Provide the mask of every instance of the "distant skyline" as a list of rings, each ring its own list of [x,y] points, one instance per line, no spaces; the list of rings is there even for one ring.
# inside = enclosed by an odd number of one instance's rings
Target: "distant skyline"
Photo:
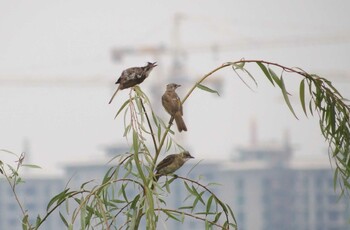
[[[181,58],[188,81],[181,88],[178,95],[183,96],[199,77],[225,62],[242,59],[263,59],[292,67],[297,66],[330,79],[346,98],[350,98],[349,88],[350,84],[348,65],[350,50],[350,17],[348,13],[350,2],[343,0],[335,2],[330,0],[281,2],[276,0],[260,1],[201,1],[197,0],[169,2],[149,1],[107,1],[103,2],[89,1],[49,2],[42,0],[12,2],[0,0],[0,149],[6,149],[21,154],[25,145],[29,146],[30,161],[43,167],[43,172],[57,170],[64,162],[102,156],[104,146],[124,144],[122,118],[113,119],[118,108],[127,97],[129,91],[123,91],[109,107],[108,101],[115,88],[114,83],[124,68],[141,65],[148,61],[158,61],[159,65],[152,75],[142,86],[146,93],[154,92],[163,93],[165,86],[158,85],[159,81],[166,83],[172,62],[170,54],[156,56],[147,54],[141,55],[130,55],[118,62],[111,60],[112,48],[159,46],[175,47],[176,41],[182,51],[188,51]],[[176,133],[184,147],[188,148],[195,157],[201,159],[228,158],[238,146],[249,144],[250,136],[250,123],[255,120],[257,127],[257,140],[264,142],[282,142],[284,133],[288,130],[291,144],[295,146],[297,156],[326,154],[327,146],[318,127],[318,118],[305,118],[299,106],[297,81],[288,80],[287,86],[293,95],[291,100],[299,116],[299,120],[295,119],[286,106],[278,89],[271,86],[256,68],[250,67],[260,86],[252,92],[227,68],[216,75],[223,82],[220,97],[197,90],[184,106],[184,115],[189,131],[181,136]],[[178,42],[174,37],[174,17],[177,13],[183,15],[178,31]],[[161,110],[160,116],[167,122],[169,116]],[[218,52],[211,52],[214,44],[218,46]]]

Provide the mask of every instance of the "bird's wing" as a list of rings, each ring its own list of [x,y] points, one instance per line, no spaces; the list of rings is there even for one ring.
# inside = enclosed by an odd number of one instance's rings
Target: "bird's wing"
[[[163,105],[168,112],[169,113],[173,115],[180,110],[181,110],[181,102],[179,98],[175,92],[167,92],[163,95],[162,99]]]
[[[163,169],[169,165],[174,161],[175,155],[176,154],[173,154],[169,155],[162,160],[156,167],[156,171],[158,174],[160,170]]]
[[[171,114],[172,112],[172,99],[168,92],[166,92],[162,97],[162,103],[166,111]]]
[[[174,91],[174,94],[172,99],[173,105],[174,103],[174,108],[176,108],[175,114],[177,111],[181,111],[180,112],[182,116],[183,114],[182,104],[180,99],[176,93]]]

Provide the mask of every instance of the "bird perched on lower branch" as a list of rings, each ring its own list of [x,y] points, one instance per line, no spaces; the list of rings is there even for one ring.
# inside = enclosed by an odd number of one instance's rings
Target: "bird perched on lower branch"
[[[148,62],[146,66],[140,67],[132,67],[124,70],[119,78],[115,84],[119,84],[118,88],[117,89],[111,98],[109,102],[109,104],[112,102],[115,96],[119,90],[123,90],[123,89],[132,87],[143,82],[149,75],[153,68],[157,66],[156,62],[150,63],[152,62]]]
[[[180,85],[173,83],[166,85],[166,90],[162,97],[162,102],[163,106],[168,113],[172,116],[174,117],[179,132],[183,131],[187,131],[187,128],[184,121],[182,117],[183,115],[183,109],[181,101],[175,90],[182,85]]]
[[[177,154],[173,154],[169,155],[162,160],[156,167],[155,177],[155,181],[159,181],[157,180],[162,176],[167,175],[173,173],[177,170],[188,160],[195,157],[189,155],[191,154],[187,151],[185,151]]]

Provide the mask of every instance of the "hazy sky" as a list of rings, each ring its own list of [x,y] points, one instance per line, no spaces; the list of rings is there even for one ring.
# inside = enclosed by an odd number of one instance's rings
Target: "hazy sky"
[[[262,59],[290,66],[298,66],[308,71],[317,73],[333,81],[346,98],[350,97],[349,88],[350,84],[348,67],[350,48],[350,30],[349,1],[300,1],[255,0],[245,1],[210,1],[206,0],[188,1],[55,1],[38,0],[30,1],[10,1],[0,0],[0,148],[19,153],[23,151],[25,140],[29,143],[31,162],[42,166],[45,171],[56,169],[71,160],[94,159],[103,155],[103,146],[124,143],[122,118],[114,120],[115,112],[127,97],[129,90],[121,91],[112,105],[107,104],[115,87],[114,82],[126,67],[143,65],[146,61],[158,61],[159,65],[143,85],[145,93],[151,93],[150,87],[154,85],[157,92],[163,93],[172,58],[168,53],[155,56],[147,54],[129,55],[119,62],[111,60],[111,48],[141,48],[147,46],[162,46],[171,48],[175,45],[174,32],[174,14],[181,14],[182,18],[178,31],[179,43],[185,53],[182,58],[188,80],[179,92],[182,97],[199,77],[225,62],[242,59]],[[289,89],[294,95],[292,99],[300,119],[296,120],[288,110],[278,89],[271,86],[255,66],[250,66],[260,85],[253,93],[229,69],[219,72],[216,77],[222,81],[221,97],[197,90],[184,106],[185,120],[189,130],[185,135],[176,135],[181,143],[199,159],[228,158],[238,146],[249,145],[250,122],[255,119],[257,125],[258,139],[262,142],[283,141],[284,132],[288,130],[298,156],[324,154],[327,146],[320,133],[317,119],[306,119],[300,109],[296,81],[288,82]],[[215,44],[219,51],[214,53],[209,48]],[[167,121],[169,116],[162,111],[161,116]]]

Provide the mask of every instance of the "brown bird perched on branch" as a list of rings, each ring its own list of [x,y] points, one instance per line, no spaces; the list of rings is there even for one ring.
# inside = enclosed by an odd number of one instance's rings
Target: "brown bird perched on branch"
[[[172,116],[174,117],[179,132],[183,131],[187,131],[187,128],[184,121],[182,117],[183,115],[183,109],[182,104],[180,99],[175,91],[175,90],[182,85],[180,85],[173,83],[166,85],[166,90],[162,97],[162,102],[163,106],[168,113]]]
[[[150,63],[152,62],[148,62],[146,66],[140,67],[132,67],[124,70],[119,78],[115,84],[119,84],[119,85],[117,89],[111,98],[109,102],[109,104],[112,102],[115,96],[119,90],[123,90],[123,89],[132,87],[143,82],[149,75],[153,68],[157,66],[156,62]]]
[[[156,166],[155,181],[159,181],[157,180],[162,176],[167,175],[173,173],[177,170],[188,160],[195,157],[189,155],[191,154],[187,151],[182,152],[177,154],[173,154],[169,155],[166,157]]]

